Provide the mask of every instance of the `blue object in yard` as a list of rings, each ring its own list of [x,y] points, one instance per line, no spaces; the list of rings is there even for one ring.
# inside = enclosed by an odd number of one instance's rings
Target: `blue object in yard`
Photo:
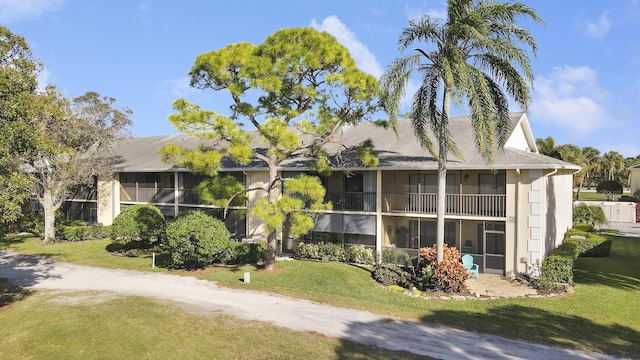
[[[471,255],[465,254],[467,255],[462,256],[462,263],[463,265],[469,274],[475,273],[476,278],[478,278],[478,270],[479,268],[477,264],[473,263],[473,258]]]

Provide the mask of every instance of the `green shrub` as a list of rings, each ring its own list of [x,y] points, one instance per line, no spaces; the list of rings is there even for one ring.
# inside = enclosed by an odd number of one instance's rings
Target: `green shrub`
[[[568,231],[576,230],[579,231],[586,233],[589,233],[593,231],[594,227],[593,224],[587,223],[576,223],[573,227],[573,228]]]
[[[639,198],[635,196],[622,195],[618,200],[618,201],[623,202],[640,202],[640,198]]]
[[[570,259],[575,260],[579,255],[577,243],[574,241],[570,241],[569,239],[565,239],[559,246],[552,250],[551,255],[553,255],[570,258]]]
[[[343,245],[334,243],[326,242],[328,243],[322,242],[317,243],[318,248],[318,252],[320,256],[320,261],[335,262],[345,262],[346,258],[346,253]]]
[[[247,243],[235,242],[231,242],[229,247],[227,250],[228,255],[222,256],[220,260],[228,264],[256,264],[264,261],[266,254],[266,242]]]
[[[164,232],[166,225],[165,220],[161,212],[157,207],[147,204],[138,204],[126,208],[115,218],[111,227],[111,232],[110,236],[114,244],[120,245],[123,248],[146,248]]]
[[[398,265],[394,264],[386,264],[384,263],[377,266],[375,270],[373,271],[372,276],[376,281],[384,285],[389,286],[396,285],[401,287],[406,288],[412,287],[413,283],[411,274],[402,267]]]
[[[581,203],[573,209],[573,223],[581,223],[595,225],[602,225],[607,222],[606,217],[602,208],[602,207],[595,205],[588,205],[584,203]]]
[[[364,264],[371,264],[375,263],[375,257],[373,251],[364,247],[364,245],[345,246],[342,244],[320,242],[316,243],[310,243],[298,242],[294,249],[294,257],[297,259],[306,259],[324,261],[353,263]]]
[[[364,245],[360,244],[358,245],[350,246],[346,247],[346,254],[347,262],[351,263],[360,264],[365,264],[369,265],[374,263],[374,259],[373,250],[369,248],[366,248]]]
[[[222,221],[212,217],[201,211],[192,211],[183,213],[167,225],[166,232],[166,244],[171,255],[172,267],[177,268],[202,268],[217,262],[223,262],[230,259],[223,259],[228,253],[230,245],[229,240],[231,236],[229,232]]]
[[[382,254],[382,262],[386,264],[398,264],[398,260],[400,255],[400,251],[395,249],[383,249]]]
[[[593,233],[585,233],[583,238],[572,238],[570,234],[564,241],[565,242],[574,244],[577,250],[578,256],[585,257],[602,257],[610,255],[611,244],[611,240],[607,240],[604,236]]]
[[[564,284],[572,283],[574,277],[573,270],[575,260],[579,257],[600,257],[609,256],[611,249],[611,241],[601,235],[586,231],[594,229],[590,225],[582,224],[578,224],[568,231],[562,243],[557,248],[553,249],[551,253],[542,263],[539,277],[534,281],[534,285],[540,289],[552,290],[560,288]]]
[[[606,195],[607,200],[613,200],[616,195],[623,193],[623,189],[622,184],[616,181],[612,180],[601,181],[598,185],[597,183],[596,189],[597,193],[602,193]]]
[[[460,255],[457,249],[444,244],[443,261],[437,262],[436,245],[429,247],[419,249],[420,267],[420,273],[424,276],[420,280],[420,288],[431,288],[435,290],[449,292],[460,292],[465,290],[466,286],[465,282],[468,277],[468,273],[462,264]]]
[[[309,243],[309,244],[302,242],[298,242],[294,249],[294,258],[298,259],[302,259],[319,260],[320,258],[318,247],[316,244]]]
[[[541,289],[551,290],[559,288],[563,284],[567,284],[573,282],[573,267],[575,258],[568,255],[558,255],[553,253],[545,259],[542,263],[540,275],[535,283],[538,288]]]
[[[80,226],[61,226],[61,235],[64,240],[72,242],[90,240],[94,240],[103,239],[109,237],[111,233],[111,226],[87,226],[84,225]]]

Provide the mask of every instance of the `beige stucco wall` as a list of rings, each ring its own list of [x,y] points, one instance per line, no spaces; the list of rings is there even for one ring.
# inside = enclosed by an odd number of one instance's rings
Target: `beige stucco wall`
[[[545,203],[546,198],[543,195],[545,185],[542,170],[522,170],[520,174],[520,185],[518,201],[518,213],[517,222],[519,238],[519,243],[518,255],[525,258],[526,262],[522,263],[518,260],[518,268],[522,271],[527,273],[530,269],[530,265],[542,260],[544,255],[542,243],[545,223],[543,223]]]
[[[249,211],[247,218],[247,236],[259,239],[264,238],[264,223]],[[266,189],[269,181],[269,175],[267,171],[263,171],[259,172],[248,172],[246,176],[248,188],[262,187]],[[251,191],[247,193],[248,197],[248,209],[254,209],[258,200],[261,199],[267,199],[267,191]]]
[[[113,215],[114,211],[113,196],[113,179],[103,179],[98,181],[97,188],[97,221],[104,225],[111,225],[113,221],[114,217]]]
[[[566,231],[572,227],[573,202],[572,197],[572,170],[523,170],[516,176],[520,180],[516,192],[516,221],[512,232],[517,239],[516,244],[514,263],[514,269],[519,272],[529,272],[537,261],[541,261],[557,246],[562,243]],[[512,228],[508,219],[507,229]],[[521,261],[522,258],[526,259],[526,263]]]
[[[517,273],[523,271],[517,267],[519,264],[517,260],[519,258],[520,244],[519,245],[520,238],[518,235],[516,223],[516,219],[518,212],[518,194],[520,175],[516,170],[508,170],[506,173],[506,204],[505,239],[505,273],[517,274]]]
[[[631,169],[630,172],[629,178],[630,182],[629,184],[630,188],[630,192],[632,196],[637,192],[640,191],[640,169]]]
[[[558,170],[560,171],[547,176],[548,188],[547,195],[548,199],[546,236],[548,240],[545,243],[545,254],[548,255],[552,249],[561,244],[567,231],[573,226],[573,172],[569,170]]]

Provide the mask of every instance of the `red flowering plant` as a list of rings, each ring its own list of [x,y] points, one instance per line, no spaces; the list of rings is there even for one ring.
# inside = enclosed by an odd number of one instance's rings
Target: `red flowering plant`
[[[453,292],[461,292],[466,290],[466,286],[465,281],[468,277],[468,273],[461,263],[461,256],[457,249],[444,244],[443,260],[439,262],[437,260],[436,246],[419,248],[419,268],[422,276],[421,285],[424,289],[430,288],[438,291]]]

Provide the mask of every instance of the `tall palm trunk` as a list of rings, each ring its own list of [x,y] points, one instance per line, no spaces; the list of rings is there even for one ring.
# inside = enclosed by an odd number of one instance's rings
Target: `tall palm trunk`
[[[443,99],[443,105],[439,128],[437,128],[439,147],[437,201],[436,248],[437,262],[442,261],[444,257],[444,239],[446,200],[446,185],[447,169],[448,145],[448,137],[447,133],[450,108],[450,92],[445,84]]]

